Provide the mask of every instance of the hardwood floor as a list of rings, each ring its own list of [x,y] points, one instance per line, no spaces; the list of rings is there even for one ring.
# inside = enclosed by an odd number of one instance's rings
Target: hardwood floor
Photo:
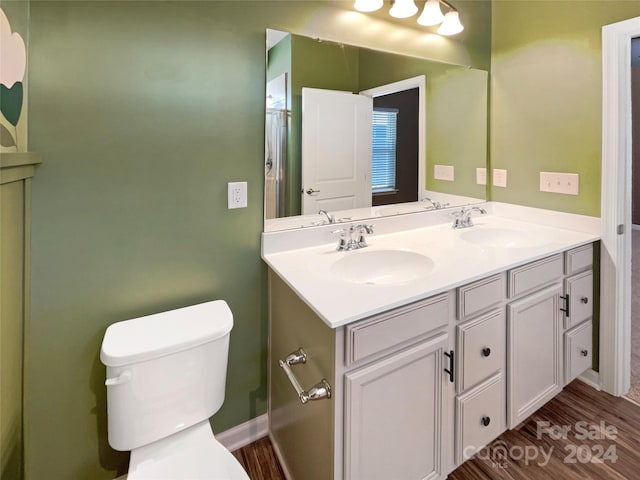
[[[623,398],[618,398],[596,391],[579,381],[574,381],[556,397],[515,429],[506,432],[489,446],[450,474],[448,478],[452,480],[497,480],[554,479],[635,480],[640,478],[640,407]],[[267,437],[234,452],[252,480],[285,480],[284,475]]]
[[[233,452],[232,453],[239,461],[249,476],[251,480],[286,480],[284,474],[272,447],[269,437],[265,437],[261,439]]]

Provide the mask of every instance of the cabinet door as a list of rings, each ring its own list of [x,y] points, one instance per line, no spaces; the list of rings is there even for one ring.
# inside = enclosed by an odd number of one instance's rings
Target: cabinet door
[[[561,391],[563,385],[562,370],[563,366],[562,347],[562,332],[559,308],[560,297],[562,290],[559,284],[526,297],[507,306],[508,344],[508,382],[509,386],[508,405],[508,419],[509,429],[516,426]]]
[[[350,480],[419,480],[440,478],[442,474],[441,450],[442,446],[443,384],[448,378],[443,369],[449,365],[442,360],[448,344],[447,335],[443,334],[345,375],[345,479]]]

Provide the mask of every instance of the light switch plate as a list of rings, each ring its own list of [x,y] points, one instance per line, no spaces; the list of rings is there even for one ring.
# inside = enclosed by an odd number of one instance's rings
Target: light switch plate
[[[454,166],[448,165],[434,165],[434,178],[438,180],[454,181]]]
[[[507,187],[507,169],[493,169],[492,174],[492,182],[493,186],[502,187]]]
[[[579,174],[573,173],[547,172],[540,172],[540,191],[546,192],[575,195],[579,195]]]
[[[483,168],[476,168],[476,183],[479,185],[486,185],[487,177],[487,172],[486,168],[482,167]]]

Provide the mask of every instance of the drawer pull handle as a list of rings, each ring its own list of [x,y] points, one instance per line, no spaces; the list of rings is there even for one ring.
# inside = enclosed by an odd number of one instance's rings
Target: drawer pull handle
[[[583,357],[587,357],[588,355],[588,350],[586,349],[582,349],[581,352],[580,352]]]
[[[489,357],[491,353],[491,349],[488,347],[484,347],[481,352],[482,356],[485,357]]]
[[[449,374],[449,379],[451,383],[454,383],[455,379],[454,360],[454,352],[455,351],[451,350],[448,352],[444,352],[444,355],[449,358],[450,362],[450,364],[449,369],[445,368],[444,371]]]
[[[302,404],[306,404],[310,400],[330,399],[332,394],[330,385],[325,378],[308,390],[304,390],[301,386],[291,369],[291,365],[306,364],[307,356],[303,349],[301,348],[288,355],[284,360],[279,360],[279,365],[284,371],[295,390]]]
[[[581,303],[586,304],[588,304],[589,300],[588,297],[581,297]]]
[[[481,420],[482,425],[485,427],[489,426],[489,425],[491,421],[490,417],[487,416],[483,416]]]
[[[566,296],[560,296],[561,299],[564,300],[565,304],[565,308],[560,308],[560,311],[564,312],[566,317],[570,317],[570,298],[569,294],[564,295]]]

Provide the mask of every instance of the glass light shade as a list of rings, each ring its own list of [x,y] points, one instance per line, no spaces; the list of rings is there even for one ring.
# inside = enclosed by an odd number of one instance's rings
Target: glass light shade
[[[383,4],[383,0],[355,0],[354,7],[357,10],[363,12],[372,12],[382,8]]]
[[[414,0],[395,0],[395,1],[389,12],[390,15],[396,18],[407,18],[413,16],[418,11],[418,7],[415,5]]]
[[[440,7],[440,0],[427,0],[424,8],[422,13],[417,20],[418,24],[425,26],[433,26],[439,24],[443,21],[444,17]]]
[[[443,22],[439,28],[438,27],[437,33],[441,35],[453,35],[459,33],[464,30],[464,28],[459,19],[459,15],[457,11],[453,10],[445,14]]]

